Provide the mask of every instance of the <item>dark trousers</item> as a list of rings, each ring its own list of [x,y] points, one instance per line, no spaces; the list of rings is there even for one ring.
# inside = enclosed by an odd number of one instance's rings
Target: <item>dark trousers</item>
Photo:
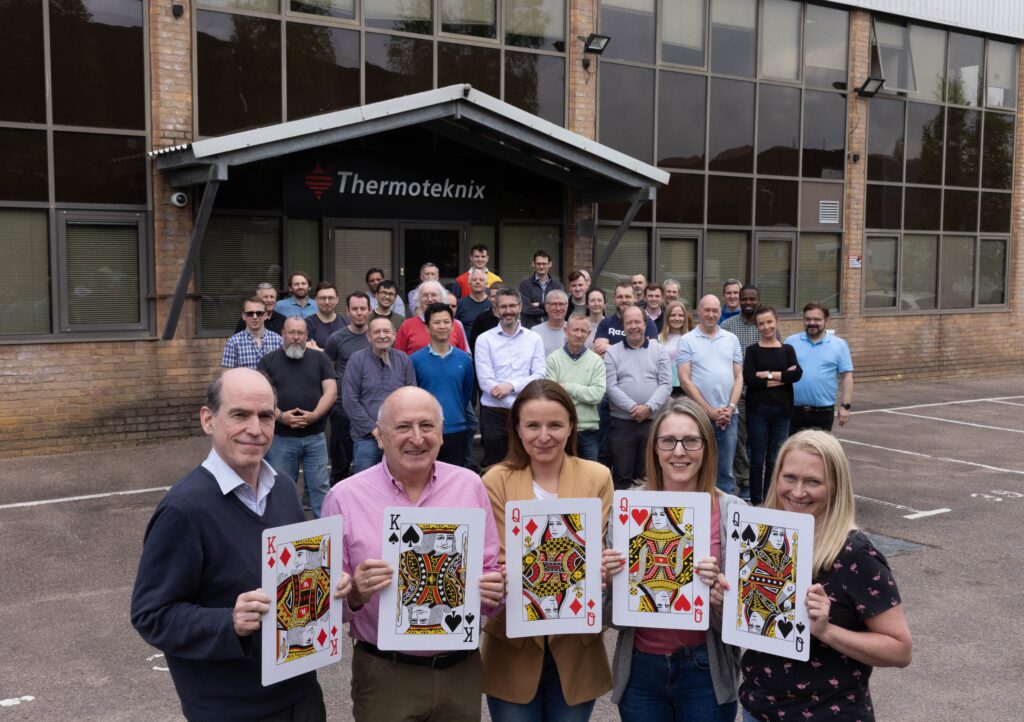
[[[318,681],[308,695],[286,708],[268,716],[258,718],[257,722],[321,722],[326,720],[326,710],[321,688]]]
[[[794,406],[792,415],[790,419],[789,434],[791,436],[804,429],[815,428],[831,432],[834,420],[834,406],[822,407]]]
[[[466,446],[467,431],[462,431],[443,435],[443,442],[436,460],[458,466],[465,466]]]
[[[612,464],[612,457],[608,442],[608,436],[611,418],[610,409],[610,403],[606,394],[598,406],[599,414],[598,454],[597,461],[611,468]]]
[[[481,405],[479,417],[484,454],[481,464],[486,468],[503,460],[507,454],[508,448],[508,409],[491,407]]]
[[[648,435],[652,421],[648,420],[638,423],[630,419],[621,419],[612,417],[610,421],[609,434],[609,442],[613,465],[612,470],[614,485],[617,490],[631,489],[635,480],[642,480],[646,477],[645,462]]]
[[[350,475],[350,471],[353,455],[353,442],[351,437],[349,419],[340,405],[335,405],[330,412],[330,432],[329,453],[331,468],[331,475],[330,482],[331,486]]]
[[[774,405],[762,404],[752,411],[747,411],[747,428],[750,457],[750,500],[753,505],[761,505],[771,482],[775,463],[780,447],[787,437],[789,428],[789,417],[784,408]]]

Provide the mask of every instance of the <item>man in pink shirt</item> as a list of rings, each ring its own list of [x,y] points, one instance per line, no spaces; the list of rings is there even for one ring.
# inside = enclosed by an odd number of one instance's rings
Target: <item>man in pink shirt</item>
[[[416,387],[402,387],[391,394],[381,406],[374,433],[384,455],[382,462],[335,485],[324,500],[322,516],[340,514],[344,519],[344,570],[353,576],[353,586],[346,602],[351,611],[350,632],[356,644],[353,656],[353,713],[356,720],[410,719],[479,720],[481,715],[482,664],[477,650],[434,654],[385,652],[376,647],[379,612],[379,592],[391,583],[394,569],[381,559],[384,509],[389,506],[452,508],[480,508],[485,510],[485,532],[482,576],[478,579],[483,613],[494,614],[504,601],[504,579],[498,563],[499,543],[489,498],[479,476],[467,469],[435,461],[442,442],[443,424],[440,405],[432,395]]]

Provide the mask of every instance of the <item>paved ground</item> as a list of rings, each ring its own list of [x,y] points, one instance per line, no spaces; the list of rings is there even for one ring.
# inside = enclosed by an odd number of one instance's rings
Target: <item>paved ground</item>
[[[860,525],[871,533],[912,543],[891,557],[914,636],[914,662],[907,670],[878,670],[871,681],[880,719],[910,722],[1020,719],[1019,705],[1014,701],[1024,674],[1020,643],[1024,628],[1019,591],[1024,567],[1024,456],[1024,376],[968,381],[857,385],[855,416],[839,434],[854,465]],[[129,598],[145,525],[164,488],[204,458],[207,446],[204,439],[192,439],[141,449],[0,461],[0,638],[0,720],[180,720],[176,697],[162,659],[135,634],[128,621]],[[348,665],[344,662],[321,673],[331,719],[348,719]],[[606,697],[600,702],[595,720],[618,719]]]

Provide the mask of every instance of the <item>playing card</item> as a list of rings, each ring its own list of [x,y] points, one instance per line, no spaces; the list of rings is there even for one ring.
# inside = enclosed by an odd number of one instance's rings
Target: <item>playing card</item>
[[[616,491],[611,523],[613,528],[613,545],[627,560],[626,567],[612,578],[613,620],[616,625],[672,629],[707,630],[709,625],[709,587],[693,575],[697,561],[710,555],[710,532],[711,498],[709,494],[659,491]]]
[[[572,633],[596,633],[601,631],[601,577],[600,570],[603,532],[600,500],[595,498],[511,501],[505,506],[505,540],[507,579],[506,634],[509,638]]]
[[[262,684],[266,686],[331,664],[341,659],[342,600],[334,600],[332,593],[340,580],[342,571],[343,523],[340,515],[263,530],[261,551],[262,589],[271,599],[270,609],[262,620]]]
[[[727,541],[724,570],[730,589],[725,595],[723,610],[723,641],[742,647],[802,661],[808,661],[810,649],[810,633],[805,601],[812,576],[814,518],[810,515],[738,505],[728,508]]]
[[[381,592],[377,647],[384,650],[449,651],[477,648],[479,644],[480,616],[479,578],[482,574],[485,520],[484,509],[454,509],[399,507],[387,507],[384,514],[382,557],[395,570],[392,582]]]

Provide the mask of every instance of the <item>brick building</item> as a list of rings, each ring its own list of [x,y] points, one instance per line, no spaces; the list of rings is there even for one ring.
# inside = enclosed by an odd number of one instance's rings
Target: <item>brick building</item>
[[[859,379],[949,376],[1022,368],[1024,351],[1005,330],[1022,324],[1022,132],[1018,41],[1024,37],[1024,8],[1009,0],[969,4],[947,0],[851,0],[843,2],[780,0],[172,0],[9,0],[0,14],[0,457],[129,445],[195,432],[195,412],[245,298],[263,280],[281,286],[290,269],[337,282],[342,293],[361,289],[364,269],[380,265],[407,291],[423,261],[437,261],[445,278],[464,271],[470,244],[488,244],[494,270],[513,283],[526,276],[534,249],[550,251],[560,277],[577,267],[600,267],[596,283],[606,288],[638,269],[657,279],[677,278],[690,302],[731,276],[755,281],[793,330],[802,304],[817,299],[833,308],[834,327],[851,342]],[[595,32],[612,38],[602,56],[584,53],[584,39]],[[432,198],[410,198],[412,184],[429,180]],[[461,102],[443,89],[469,83]],[[170,202],[175,191],[187,194],[184,208]]]

